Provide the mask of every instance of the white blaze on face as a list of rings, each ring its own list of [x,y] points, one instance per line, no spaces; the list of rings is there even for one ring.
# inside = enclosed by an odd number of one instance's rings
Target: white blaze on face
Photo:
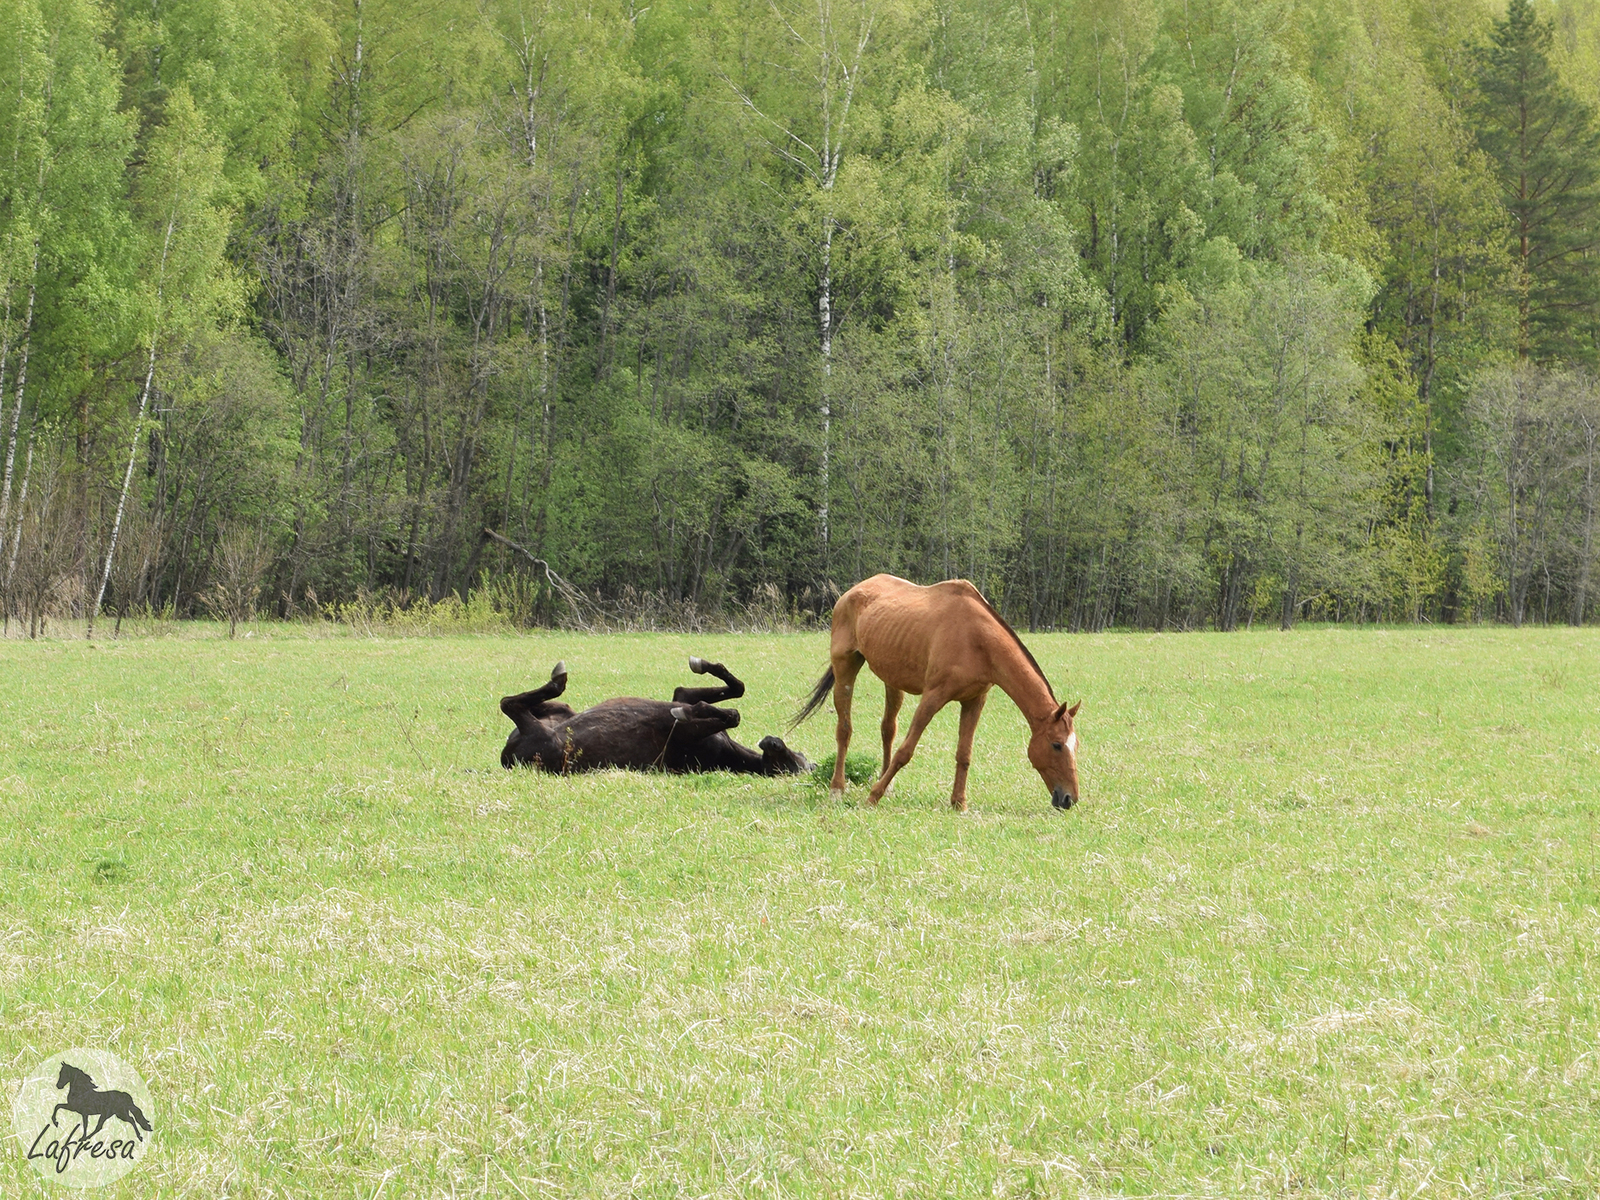
[[[1078,741],[1075,729],[1068,734],[1065,744],[1065,747],[1068,752],[1075,755]]]

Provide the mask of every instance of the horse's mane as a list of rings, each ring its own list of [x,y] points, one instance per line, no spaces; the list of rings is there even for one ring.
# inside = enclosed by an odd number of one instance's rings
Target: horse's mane
[[[1049,680],[1030,651],[1016,632],[986,597],[974,586],[973,591],[999,625],[1009,636],[1044,684],[1052,700],[1056,700]]]

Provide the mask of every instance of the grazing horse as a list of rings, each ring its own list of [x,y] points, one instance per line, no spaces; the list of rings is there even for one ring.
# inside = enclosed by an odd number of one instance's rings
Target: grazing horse
[[[141,1130],[149,1131],[153,1128],[128,1092],[120,1091],[100,1091],[88,1073],[63,1061],[58,1072],[57,1088],[68,1087],[68,1098],[54,1107],[51,1120],[54,1125],[61,1109],[65,1108],[81,1117],[86,1130],[89,1117],[98,1116],[98,1124],[81,1141],[88,1142],[94,1138],[110,1117],[115,1116],[132,1126],[138,1140],[144,1139]]]
[[[530,765],[559,774],[607,767],[656,768],[672,772],[725,771],[773,776],[808,772],[813,764],[774,735],[762,739],[756,751],[735,742],[726,732],[740,724],[740,712],[716,704],[744,695],[744,684],[722,665],[691,656],[689,669],[696,674],[709,674],[722,681],[723,687],[677,688],[671,702],[629,697],[607,700],[580,713],[554,699],[564,692],[568,677],[564,663],[557,663],[548,682],[535,690],[501,699],[501,709],[517,726],[501,754],[502,766]]]
[[[863,663],[886,684],[886,709],[881,725],[884,770],[869,792],[868,803],[876,805],[896,775],[910,760],[925,728],[937,712],[953,700],[962,706],[951,807],[960,812],[967,808],[966,785],[974,733],[990,687],[997,685],[1015,701],[1031,727],[1028,758],[1047,786],[1055,808],[1069,809],[1079,796],[1074,719],[1081,705],[1058,704],[1046,677],[1019,637],[970,582],[955,579],[925,587],[882,573],[857,584],[840,598],[832,612],[831,665],[794,721],[795,726],[817,709],[831,690],[837,715],[837,756],[830,788],[835,797],[842,795],[846,783],[844,769],[852,729],[850,717],[855,680]],[[904,742],[890,757],[904,694],[921,695]]]

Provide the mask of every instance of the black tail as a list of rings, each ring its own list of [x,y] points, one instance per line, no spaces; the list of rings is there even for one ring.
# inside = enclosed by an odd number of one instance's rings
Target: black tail
[[[834,674],[831,664],[817,684],[807,702],[799,711],[789,726],[791,731],[818,709],[834,687]]]

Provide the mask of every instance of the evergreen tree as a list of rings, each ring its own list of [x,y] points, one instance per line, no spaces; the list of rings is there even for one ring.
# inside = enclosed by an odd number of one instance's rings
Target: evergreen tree
[[[1495,22],[1489,44],[1479,52],[1475,112],[1479,142],[1498,168],[1504,203],[1511,217],[1512,254],[1518,274],[1518,358],[1595,362],[1598,352],[1594,319],[1600,295],[1600,130],[1593,109],[1574,95],[1558,76],[1551,60],[1553,25],[1537,17],[1529,0],[1511,0],[1505,19]]]

